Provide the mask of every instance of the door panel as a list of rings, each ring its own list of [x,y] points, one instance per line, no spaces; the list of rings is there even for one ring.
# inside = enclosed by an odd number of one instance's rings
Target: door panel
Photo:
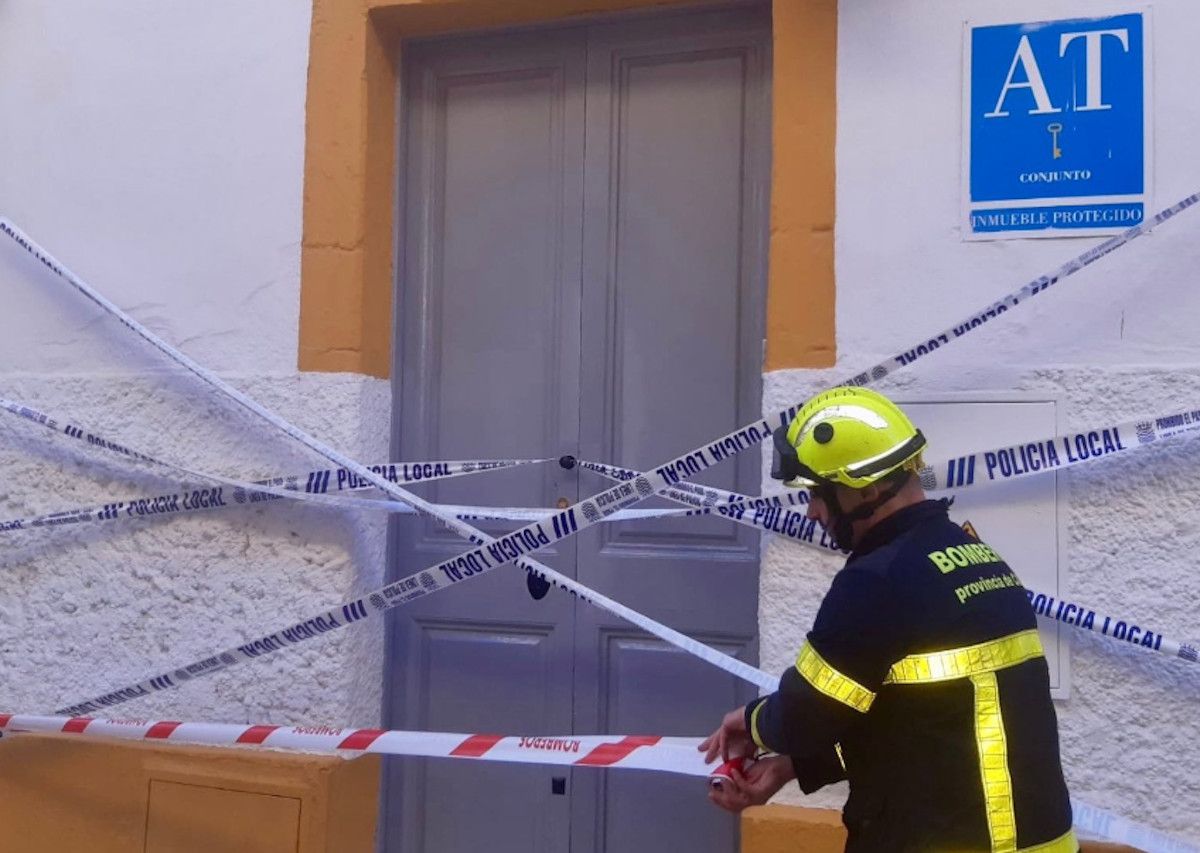
[[[678,729],[681,709],[698,709],[705,726],[711,729],[725,712],[747,698],[731,679],[715,684],[708,665],[660,641],[625,629],[601,630],[600,645],[602,656],[601,702],[611,731],[665,733]],[[737,850],[731,817],[709,805],[703,782],[690,778],[634,773],[608,773],[599,780],[602,789],[597,798],[610,806],[596,814],[594,834],[597,848],[612,851],[634,851],[658,848],[696,851]],[[694,637],[734,657],[745,651],[744,644],[718,635],[694,633]],[[571,827],[578,836],[582,827]]]
[[[429,458],[545,455],[577,441],[579,344],[578,337],[582,143],[582,33],[567,30],[552,37],[491,37],[409,47],[410,103],[406,282],[402,309],[403,449]],[[551,466],[544,466],[531,478],[528,471],[511,471],[437,484],[430,489],[440,502],[479,503],[478,490],[484,487],[513,506],[539,506],[563,477]]]
[[[407,459],[574,455],[633,466],[655,464],[754,419],[760,406],[766,224],[769,9],[745,6],[735,11],[633,18],[628,22],[429,41],[406,47],[403,259],[397,325],[396,454]],[[520,572],[509,566],[396,612],[389,631],[386,723],[396,727],[514,733],[701,734],[752,691],[728,676],[557,590],[533,602]],[[636,851],[650,846],[730,853],[736,848],[736,823],[707,804],[703,783],[656,774],[582,770],[571,773],[566,797],[550,793],[559,769],[407,760],[387,762],[385,842],[388,851]],[[604,524],[537,554],[546,563],[730,654],[756,661],[758,536],[715,518]],[[444,503],[547,506],[607,487],[595,474],[551,464],[426,485],[424,493]],[[390,578],[466,549],[461,540],[424,519],[400,518],[392,526]],[[748,453],[702,479],[729,488],[757,491],[759,456]]]
[[[695,15],[656,28],[617,26],[592,35],[589,56],[589,104],[589,108],[585,272],[585,351],[603,351],[607,364],[585,376],[585,403],[607,420],[600,452],[603,458],[652,465],[727,432],[755,416],[761,399],[762,293],[769,116],[764,81],[769,21],[765,10],[747,10],[734,13]],[[714,521],[680,525],[701,548],[756,539],[732,524]],[[720,465],[697,480],[726,488],[757,490],[758,466]],[[665,524],[655,521],[620,526],[621,541],[658,536]]]
[[[585,457],[645,469],[757,418],[761,403],[761,354],[769,137],[767,87],[769,11],[754,7],[592,28],[589,34],[584,232],[581,449]],[[721,519],[652,519],[588,529],[578,536],[578,576],[582,582],[744,660],[756,662],[759,534]],[[601,611],[576,606],[575,730],[624,734],[707,735],[725,711],[754,696],[753,689],[717,669],[641,635]],[[626,851],[659,846],[692,851],[733,851],[737,844],[736,820],[710,807],[701,783],[646,774],[590,774],[573,774],[572,851]],[[705,482],[754,494],[760,477],[760,456],[749,452],[699,478]],[[605,485],[587,473],[580,487],[587,494]]]
[[[571,452],[578,442],[579,286],[581,215],[583,41],[580,31],[560,31],[548,36],[491,37],[418,45],[405,49],[407,138],[404,278],[399,293],[395,453],[402,459],[533,457]],[[385,720],[392,727],[467,732],[571,732],[572,602],[561,595],[533,602],[521,572],[510,565],[394,612],[389,626]],[[385,778],[385,848],[390,851],[528,850],[556,853],[567,848],[567,797],[551,795],[552,769],[406,759],[387,762]],[[426,485],[423,494],[438,502],[482,505],[552,506],[559,497],[577,500],[576,479],[557,465],[536,465]],[[390,577],[398,577],[467,549],[470,544],[427,519],[401,516],[392,521]],[[573,576],[576,543],[567,539],[537,557]],[[475,525],[497,536],[515,525],[482,522]]]
[[[525,624],[506,626],[494,623],[483,626],[433,622],[423,624],[420,650],[422,681],[418,691],[422,704],[421,728],[465,733],[491,729],[494,720],[521,721],[532,719],[552,720],[562,700],[555,676],[560,674],[562,653],[554,648],[553,626]],[[543,768],[481,763],[459,767],[456,762],[423,762],[413,789],[423,827],[420,849],[432,851],[468,851],[493,849],[497,832],[504,832],[506,849],[563,851],[562,818],[543,820],[537,816],[555,808],[547,778],[549,771]],[[505,814],[519,819],[503,821]]]

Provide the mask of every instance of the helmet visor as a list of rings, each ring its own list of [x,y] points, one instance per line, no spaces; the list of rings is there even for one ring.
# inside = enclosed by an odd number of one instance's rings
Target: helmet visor
[[[773,433],[773,459],[771,471],[771,477],[777,480],[788,481],[792,480],[800,475],[800,464],[797,452],[787,439],[787,426],[776,428]]]

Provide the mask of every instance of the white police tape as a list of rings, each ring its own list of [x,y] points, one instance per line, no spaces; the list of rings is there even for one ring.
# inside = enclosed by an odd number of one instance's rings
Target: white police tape
[[[1167,638],[1164,634],[1149,627],[1145,621],[1110,615],[1074,601],[1068,600],[1027,588],[1026,593],[1035,612],[1040,617],[1146,650],[1177,658],[1193,664],[1200,662],[1200,653],[1194,645]]]
[[[959,491],[981,485],[1064,469],[1182,435],[1200,432],[1200,407],[1189,407],[1183,410],[1053,436],[936,461],[922,468],[919,474],[923,488],[932,491],[948,490]],[[833,548],[823,530],[811,520],[780,506],[778,501],[791,497],[789,493],[753,498],[730,493],[728,502],[715,504],[714,511],[745,524],[807,543]],[[627,478],[637,472],[592,463],[580,464],[610,476]],[[666,495],[689,505],[696,505],[695,499],[682,494]],[[806,499],[791,504],[807,503]]]
[[[1119,618],[1099,613],[1093,608],[1027,588],[1026,594],[1036,614],[1048,620],[1055,621],[1117,641],[1193,663],[1199,662],[1197,648],[1191,644],[1178,642],[1130,618]],[[1147,443],[1200,428],[1200,418],[1186,413],[1136,423],[1146,424],[1142,431]],[[753,514],[737,513],[727,516],[740,523],[761,529],[771,529],[760,520],[763,516],[775,518],[782,510],[797,518],[801,515],[769,504],[764,507],[756,506]],[[605,464],[580,461],[581,466],[615,479],[627,479],[638,476],[637,472]],[[1006,580],[1002,578],[983,579],[960,586],[961,594],[966,597],[1000,587]],[[792,539],[823,550],[834,548],[819,523],[820,537],[815,541],[802,535],[790,535]],[[736,510],[763,500],[730,493],[729,497],[737,503],[716,506],[716,511]],[[942,553],[956,565],[971,565],[971,556],[952,546]],[[1068,436],[1091,436],[1098,431],[1089,431]],[[797,523],[796,530],[812,530]],[[707,509],[694,512],[705,513],[712,511]],[[689,496],[680,496],[685,501],[689,500]]]
[[[659,495],[681,504],[693,507],[690,515],[717,515],[764,532],[773,533],[828,552],[842,554],[824,528],[816,519],[806,517],[806,510],[797,510],[790,507],[806,507],[808,503],[807,490],[792,490],[787,493],[757,497],[703,487],[709,491],[706,495],[674,488],[664,489]],[[580,466],[616,481],[626,481],[641,476],[641,472],[609,464],[580,460]],[[682,487],[695,485],[683,482]]]
[[[775,680],[765,673],[724,653],[696,641],[537,562],[523,558],[517,561],[518,566],[559,588],[625,619],[633,624],[697,657],[760,687],[774,684]],[[26,406],[0,399],[0,411],[6,411],[73,438],[86,438],[88,445],[119,453],[129,458],[192,474],[189,470],[158,461],[152,457],[66,421],[62,421]],[[450,517],[471,516],[505,520],[543,519],[555,510],[460,507],[449,506],[441,510]],[[171,673],[179,680],[217,671],[211,667],[212,658],[208,658],[144,682],[163,690],[172,687]],[[282,632],[283,637],[307,639],[320,634],[310,633],[314,626],[341,627],[335,621],[319,615],[302,623],[303,630]],[[633,509],[614,514],[608,521],[676,514],[686,514],[686,511]],[[361,600],[342,605],[347,624],[363,614],[374,616],[376,611],[364,611]],[[192,504],[205,503],[209,509],[224,506],[221,489],[203,491],[208,496],[204,501],[191,500]],[[354,506],[389,507],[396,511],[414,511],[406,503],[377,501]],[[136,685],[106,694],[137,695]],[[315,500],[311,495],[274,494],[298,499]],[[252,496],[258,494],[253,484],[244,484]],[[228,652],[220,656],[225,662],[234,657]],[[273,488],[260,499],[266,499],[279,489]],[[238,481],[214,478],[237,486]],[[235,495],[245,493],[247,489],[235,488]],[[322,496],[323,503],[335,499],[331,496]],[[367,485],[361,480],[356,480],[361,487]]]
[[[971,453],[929,463],[919,473],[922,486],[929,491],[958,490],[1059,470],[1182,435],[1200,432],[1200,407],[1189,407],[1183,410],[1106,425]],[[664,489],[662,496],[696,508],[706,507],[760,529],[811,542],[813,536],[799,536],[800,524],[787,526],[779,521],[778,514],[745,517],[745,509],[755,510],[807,505],[807,491],[797,490],[752,497],[701,486],[707,494]],[[610,464],[579,460],[578,465],[614,480],[623,481],[634,479],[640,472]]]
[[[182,515],[283,499],[280,495],[236,489],[227,495],[224,485],[139,497],[113,498],[99,505],[62,510],[31,517],[0,520],[0,533],[92,523],[104,523],[155,518],[165,515]],[[495,470],[544,460],[487,460],[470,462],[386,463],[370,466],[385,476],[404,482],[430,481],[467,475],[481,471]],[[296,492],[323,493],[332,488],[336,492],[374,488],[371,484],[363,482],[351,473],[346,479],[344,469],[321,469],[305,474],[254,481],[254,485],[270,486]],[[411,507],[394,502],[373,502],[363,502],[365,509],[380,503],[395,512],[416,512]],[[475,507],[446,507],[446,511],[456,515],[472,511]],[[529,515],[537,511],[542,518],[554,510],[528,510]],[[490,517],[504,519],[504,514]]]
[[[923,486],[930,490],[959,490],[991,482],[1004,481],[1066,468],[1096,459],[1116,454],[1180,435],[1200,432],[1200,408],[1190,408],[1153,417],[1138,419],[973,453],[930,464],[919,473]]]
[[[43,427],[53,432],[82,442],[92,447],[118,454],[132,460],[159,466],[159,461],[116,442],[93,433],[71,423],[65,422],[18,402],[0,398],[0,409]]]
[[[341,623],[335,610],[235,648],[85,702],[70,706],[55,713],[75,715],[97,711],[149,693],[171,688],[194,678],[220,671],[238,662],[282,649],[382,611],[389,605],[372,593],[370,597],[371,610],[359,599],[341,606]],[[1124,620],[1098,614],[1095,610],[1032,590],[1025,590],[1032,606],[1039,615],[1145,649],[1177,657],[1193,663],[1198,661],[1195,647],[1165,638],[1162,633],[1141,627],[1131,620]],[[739,665],[733,673],[767,690],[776,689],[778,679],[740,662],[734,662]],[[711,650],[685,637],[676,639],[676,644],[706,660]],[[623,606],[606,599],[599,605],[614,611],[637,624],[646,618],[637,613],[627,614]],[[600,596],[583,586],[577,593],[584,598]],[[581,587],[568,579],[565,588]],[[700,648],[687,649],[687,642]],[[729,672],[735,668],[724,666]]]
[[[929,491],[951,490],[958,491],[992,482],[1003,481],[1059,470],[1182,435],[1200,432],[1200,408],[1189,407],[1179,411],[1064,434],[968,454],[930,463],[919,471],[922,486]],[[823,528],[814,520],[786,507],[807,505],[807,492],[802,490],[752,497],[701,486],[704,492],[685,492],[678,488],[663,490],[662,495],[679,503],[697,508],[697,514],[716,513],[745,525],[829,550],[836,550]],[[614,480],[625,481],[637,478],[639,472],[609,464],[580,460],[579,465]]]
[[[688,653],[759,687],[775,683],[769,675],[735,658],[701,643],[531,559],[522,558],[515,561],[519,567],[559,588],[624,619]],[[196,472],[156,460],[129,447],[69,423],[62,427],[57,419],[26,406],[0,399],[0,411],[18,415],[50,430],[76,439],[86,435],[90,445],[139,461],[232,485],[249,493],[261,491],[293,499],[342,506],[348,503],[355,507],[391,507],[401,512],[413,509],[406,503],[377,501],[367,502],[327,495],[293,493],[268,486],[259,486]],[[215,658],[209,657],[175,670],[143,681],[140,689],[165,690],[176,686],[170,675],[180,681],[218,671],[212,661],[219,660],[226,667],[242,661],[239,650],[228,650]],[[299,642],[344,625],[330,616],[331,612],[311,618],[262,640],[274,651],[271,638]],[[375,607],[382,599],[380,590],[366,598],[374,607],[368,611],[361,599],[341,605],[345,624],[375,615],[412,599],[390,601]],[[129,698],[142,694],[138,685],[131,685],[98,698],[110,698],[118,694]],[[447,521],[458,521],[453,514],[439,510],[432,515],[455,532],[463,532]],[[485,534],[479,533],[480,541],[491,540]]]
[[[754,497],[713,487],[683,481],[677,487],[663,490],[660,495],[697,508],[715,509],[720,507],[744,503],[752,507],[767,506],[781,507],[790,506],[806,506],[808,502],[807,491],[794,489],[787,492],[766,496]],[[578,465],[615,481],[622,482],[636,479],[642,472],[607,463],[579,460]]]
[[[370,509],[386,511],[407,508],[407,504],[359,498],[319,492],[303,492],[290,488],[261,483],[253,483],[188,468],[177,464],[156,459],[79,425],[47,414],[26,405],[0,398],[0,414],[7,414],[24,419],[46,429],[59,439],[65,437],[87,442],[90,447],[119,455],[123,460],[164,469],[181,476],[186,481],[208,481],[231,489],[237,503],[254,502],[278,498],[343,509]]]
[[[288,498],[311,501],[306,495],[369,489],[375,486],[343,468],[314,470],[303,474],[244,482],[168,464],[62,418],[57,418],[26,405],[0,398],[0,412],[17,415],[60,435],[86,442],[91,447],[119,453],[125,457],[191,476],[225,484],[220,487],[109,501],[99,506],[64,510],[31,518],[0,521],[0,532],[92,522],[102,522],[196,512]],[[549,461],[545,459],[526,459],[383,463],[368,467],[391,482],[424,482]],[[527,521],[545,518],[557,511],[552,508],[516,508],[461,505],[438,505],[444,512],[460,519]],[[410,514],[417,511],[402,501],[370,501],[321,502],[336,508],[371,509]],[[607,519],[612,521],[691,514],[688,510],[648,509],[623,511]],[[233,486],[230,496],[224,494],[224,486]]]
[[[680,494],[678,500],[697,507],[712,506],[722,503],[730,503],[747,498],[736,493],[697,483],[682,482],[674,488],[660,492],[664,497],[677,490]],[[614,465],[584,460],[575,460],[571,462],[613,480],[621,482],[632,480],[641,475],[640,472]]]
[[[115,521],[166,513],[197,512],[282,499],[288,499],[337,509],[368,510],[398,513],[419,512],[405,501],[362,500],[329,493],[331,480],[338,486],[334,491],[367,489],[375,486],[343,468],[310,472],[303,493],[289,477],[248,482],[191,469],[155,458],[65,418],[47,414],[22,403],[0,398],[0,414],[14,415],[49,430],[56,438],[64,437],[84,442],[91,448],[115,453],[128,461],[160,467],[191,479],[210,480],[220,486],[107,503],[102,506],[59,511],[35,518],[0,521],[0,533],[35,527],[56,527],[93,521]],[[538,521],[554,515],[557,509],[435,505],[444,514],[460,520]],[[506,464],[549,462],[545,459],[446,463],[399,463],[415,470],[403,472],[414,482],[438,478],[438,465],[489,466],[493,470]],[[685,510],[659,509],[626,509],[605,518],[604,522],[695,514]],[[369,468],[394,483],[401,479],[394,468],[376,465]],[[127,504],[123,516],[120,503]]]
[[[718,764],[706,764],[698,748],[701,738],[609,735],[510,736],[371,729],[353,729],[320,725],[290,726],[227,724],[218,723],[0,714],[0,732],[7,734],[44,733],[179,744],[260,747],[311,752],[366,753],[574,767],[641,769],[706,778]]]
[[[271,494],[235,492],[232,503],[226,495],[224,487],[194,489],[151,496],[116,499],[100,505],[57,511],[32,517],[0,520],[0,534],[21,530],[64,527],[87,523],[105,523],[156,518],[165,515],[175,516],[236,507],[268,500],[282,500],[279,496]],[[442,512],[464,521],[478,520],[497,521],[530,521],[547,517],[556,511],[552,508],[522,508],[467,505],[436,504]],[[679,517],[697,515],[697,511],[686,509],[649,509],[629,508],[604,520],[610,522],[665,517]],[[399,514],[417,514],[416,510],[402,502],[374,501],[364,504],[365,508],[380,507]]]
[[[558,572],[531,559],[521,558],[516,563],[522,569],[583,600],[616,615],[696,657],[760,687],[774,683],[770,675],[742,661],[697,641]],[[412,507],[399,501],[358,501],[336,498],[332,495],[301,494],[266,486],[260,486],[191,471],[156,459],[69,422],[57,420],[32,408],[0,399],[0,411],[18,415],[50,430],[74,438],[86,437],[89,445],[166,468],[229,483],[239,492],[258,493],[256,489],[268,489],[268,494],[311,501],[318,500],[325,504],[336,501],[335,506],[390,507],[396,511],[413,511]],[[326,630],[319,626],[341,627],[328,613],[300,622],[301,631],[284,630],[281,636],[296,638],[295,643],[318,635]],[[211,666],[212,656],[169,673],[181,680],[218,671]],[[367,611],[360,600],[341,605],[346,624],[358,618],[370,617],[378,611]],[[488,513],[491,517],[498,516],[544,518],[554,510],[505,510]],[[622,518],[667,515],[671,510],[625,510],[611,516],[612,522]],[[175,685],[167,673],[143,682],[164,691]],[[445,517],[455,517],[457,508],[477,513],[476,507],[451,507],[438,515],[439,522]],[[223,504],[220,489],[211,489],[217,496],[202,501],[212,507]],[[136,684],[106,694],[139,695]],[[230,650],[219,657],[229,666],[228,660],[238,661]],[[378,613],[405,602],[397,601],[385,605]],[[376,594],[369,601],[378,602]]]
[[[525,465],[549,462],[550,458],[533,459],[449,460],[426,462],[391,462],[367,466],[370,470],[393,483],[418,483]],[[19,402],[0,398],[0,409],[93,447],[112,452],[140,462],[187,471],[138,451],[63,418],[56,418]],[[290,491],[316,494],[373,488],[373,484],[345,468],[311,470],[303,474],[276,477],[250,482],[251,486],[276,486]],[[201,477],[212,478],[210,474],[198,473]]]
[[[1071,802],[1074,826],[1085,834],[1134,847],[1146,853],[1200,853],[1199,846],[1119,816],[1115,814],[1072,797]]]
[[[371,618],[428,594],[430,590],[444,588],[450,584],[426,571],[416,576],[419,580],[404,579],[286,627],[193,662],[57,710],[54,714],[77,715],[92,713],[143,696],[177,687],[193,679],[214,674],[246,661],[276,652],[362,620]],[[778,685],[778,678],[701,643],[528,558],[522,557],[516,560],[517,565],[590,603],[605,609],[690,654],[766,690],[774,690]],[[464,564],[463,571],[474,571]],[[279,596],[280,604],[287,600]]]
[[[1045,438],[931,463],[921,470],[921,482],[927,490],[959,489],[1061,469],[1182,434],[1200,431],[1200,409],[1191,409]],[[801,489],[756,498],[687,481],[659,494],[693,508],[689,510],[625,510],[608,520],[717,513],[765,531],[836,550],[813,523],[805,524],[802,515],[786,512],[786,507],[807,505],[807,493]],[[116,510],[132,517],[214,508],[188,505],[186,493],[144,497],[93,508],[59,511],[33,519],[0,521],[0,531],[108,519]],[[551,460],[547,459],[493,460],[383,463],[367,466],[392,482],[418,483]],[[343,467],[254,481],[252,485],[269,486],[310,493],[367,489],[375,487]],[[507,508],[442,504],[442,509],[463,520],[536,520],[554,513],[550,508]],[[63,426],[63,434],[145,461],[158,461],[68,423]],[[636,479],[640,472],[607,463],[579,460],[579,466],[620,482]],[[54,419],[28,407],[0,400],[1,406],[56,423]],[[374,502],[398,512],[414,512],[411,507],[388,502]],[[263,492],[251,494],[250,501],[279,499],[281,495]],[[1139,444],[1127,443],[1133,435]]]
[[[556,508],[524,507],[496,507],[440,504],[439,508],[461,520],[518,521],[533,521],[546,518],[556,512]],[[685,517],[695,515],[696,511],[680,508],[628,508],[603,519],[604,522],[624,521],[668,517]]]
[[[247,501],[228,503],[223,486],[137,498],[128,498],[93,507],[64,510],[23,519],[0,520],[0,534],[15,530],[57,527],[90,522],[104,522],[153,518],[164,514],[181,515],[240,506]],[[435,504],[441,512],[464,521],[480,520],[493,521],[531,521],[548,517],[555,512],[554,508],[530,507],[492,507],[473,505]],[[606,518],[604,522],[612,522],[667,517],[681,517],[707,514],[695,510],[666,508],[652,509],[629,508]],[[413,508],[401,502],[373,501],[362,505],[368,508],[383,508],[398,514],[419,514]],[[269,495],[258,500],[276,500],[279,496]],[[249,502],[256,502],[256,496],[250,496]]]
[[[363,618],[369,618],[411,599],[384,602],[379,592],[341,605],[343,622],[337,621],[336,609],[309,619],[264,638],[253,647],[253,655],[237,648],[196,662],[99,697],[105,702],[96,707],[107,707],[118,696],[123,701],[156,690],[169,689],[191,678],[209,674],[240,662],[246,654],[253,657],[263,653],[263,649],[276,650],[276,642],[285,645],[309,639]],[[696,641],[533,560],[522,558],[516,561],[519,567],[584,600],[617,615],[689,653],[760,687],[775,682],[770,676],[745,663]],[[90,444],[139,460],[174,469],[175,467],[93,433],[85,433],[93,439]],[[57,432],[59,421],[32,408],[0,404],[0,411],[10,411]],[[336,499],[366,506],[387,505],[402,511],[412,511],[411,507],[399,502],[354,502],[349,499]],[[629,510],[611,516],[616,521],[620,516],[637,517],[664,514],[662,510]],[[294,494],[295,499],[333,501],[335,496]],[[441,513],[451,518],[457,509],[475,513],[476,507],[447,507]],[[538,510],[510,510],[512,516],[537,514]],[[68,435],[85,432],[81,427],[67,426]],[[217,498],[206,501],[212,507],[223,502],[217,489]],[[555,510],[545,510],[535,517],[544,518]],[[367,609],[365,600],[373,606]]]
[[[74,716],[94,712],[150,693],[172,688],[192,679],[220,671],[244,660],[274,652],[383,611],[390,605],[375,593],[369,597],[370,610],[361,598],[343,605],[340,612],[336,609],[288,628],[172,671],[165,672],[144,681],[68,707],[54,713]],[[1100,635],[1145,649],[1175,656],[1194,663],[1198,660],[1195,647],[1165,639],[1161,633],[1141,628],[1129,621],[1100,616]],[[1095,631],[1098,617],[1095,611],[1071,602],[1055,602],[1055,598],[1027,589],[1027,595],[1037,613],[1080,629]],[[739,661],[734,661],[737,667],[721,666],[767,691],[778,687],[778,679]],[[713,650],[683,636],[675,638],[677,645],[705,660]],[[606,599],[601,605],[638,624],[647,618],[638,613],[624,613],[628,608]],[[581,586],[563,577],[554,579],[568,589]],[[578,594],[583,598],[603,597],[584,587]],[[699,648],[686,648],[689,643]]]
[[[484,572],[556,542],[664,488],[676,484],[767,439],[773,430],[767,419],[734,431],[714,442],[654,468],[653,473],[616,486],[563,510],[547,522],[534,522],[494,541],[455,519],[441,520],[477,544],[476,548],[390,584],[380,590],[380,603],[409,601]],[[385,481],[276,416],[158,338],[80,280],[6,220],[0,218],[0,229],[56,274],[176,362],[224,394],[340,466],[349,468],[395,497],[438,516],[431,505]],[[963,336],[999,314],[1044,291],[1063,278],[1083,268],[1199,201],[1199,192],[1166,209],[1137,226],[1096,246],[1049,274],[1036,279],[930,340],[899,354],[851,380],[861,385],[881,379],[893,371],[911,364],[945,342]],[[795,406],[777,415],[781,426],[794,416]]]

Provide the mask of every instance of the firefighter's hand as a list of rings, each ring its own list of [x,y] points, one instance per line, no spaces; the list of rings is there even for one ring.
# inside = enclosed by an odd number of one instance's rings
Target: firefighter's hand
[[[744,773],[734,769],[729,780],[722,779],[719,787],[710,787],[709,798],[714,804],[730,812],[739,813],[748,806],[764,804],[789,781],[795,778],[793,764],[789,756],[771,756],[757,761]]]
[[[722,761],[727,761],[732,757],[741,757],[754,753],[755,745],[746,729],[744,717],[746,707],[742,706],[726,714],[719,728],[699,745],[698,750],[705,752],[705,763],[712,763],[719,754]]]

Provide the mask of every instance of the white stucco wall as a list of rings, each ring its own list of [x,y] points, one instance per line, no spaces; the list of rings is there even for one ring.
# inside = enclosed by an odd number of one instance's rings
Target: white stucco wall
[[[366,462],[383,461],[388,450],[390,391],[386,382],[347,375],[301,375],[296,371],[306,82],[311,3],[305,0],[222,1],[185,5],[140,0],[111,4],[14,0],[0,8],[0,211],[151,330],[330,444]],[[378,514],[350,514],[276,505],[97,528],[2,534],[0,568],[0,708],[42,713],[195,659],[310,616],[382,581],[385,520]],[[164,360],[0,238],[0,396],[17,399],[194,468],[247,478],[326,467],[248,422],[198,384],[166,369]],[[383,626],[376,619],[323,641],[126,705],[128,713],[189,719],[301,721],[370,725],[379,723]],[[77,455],[69,442],[48,443],[22,427],[0,426],[0,518],[21,517],[129,496],[175,492],[175,484],[93,454]]]
[[[1091,16],[1140,9],[1135,4],[959,0],[954,2],[842,0],[839,11],[836,245],[838,368],[831,372],[781,371],[767,376],[764,410],[775,412],[827,382],[844,378],[951,324],[1099,242],[1094,238],[967,243],[959,231],[963,20],[997,23]],[[1067,428],[1082,428],[1200,404],[1200,292],[1193,283],[1200,256],[1200,214],[1190,211],[990,325],[900,373],[886,386],[912,397],[946,391],[1033,390],[1063,395]],[[1200,693],[1200,672],[1191,664],[1156,656],[1093,635],[1077,633],[1072,640],[1073,694],[1058,706],[1064,763],[1073,796],[1200,842],[1200,795],[1193,781],[1200,757],[1191,711]],[[1200,461],[1193,442],[1186,440],[1086,466],[1059,475],[1068,492],[1068,579],[1073,597],[1110,612],[1131,614],[1178,640],[1198,638],[1191,555],[1200,543]],[[1200,188],[1200,159],[1194,155],[1200,120],[1194,44],[1200,35],[1200,7],[1186,0],[1153,2],[1154,167],[1152,209],[1159,210]],[[776,540],[766,546],[760,603],[764,667],[776,671],[789,665],[836,565]],[[845,790],[833,789],[807,801],[840,806]]]

